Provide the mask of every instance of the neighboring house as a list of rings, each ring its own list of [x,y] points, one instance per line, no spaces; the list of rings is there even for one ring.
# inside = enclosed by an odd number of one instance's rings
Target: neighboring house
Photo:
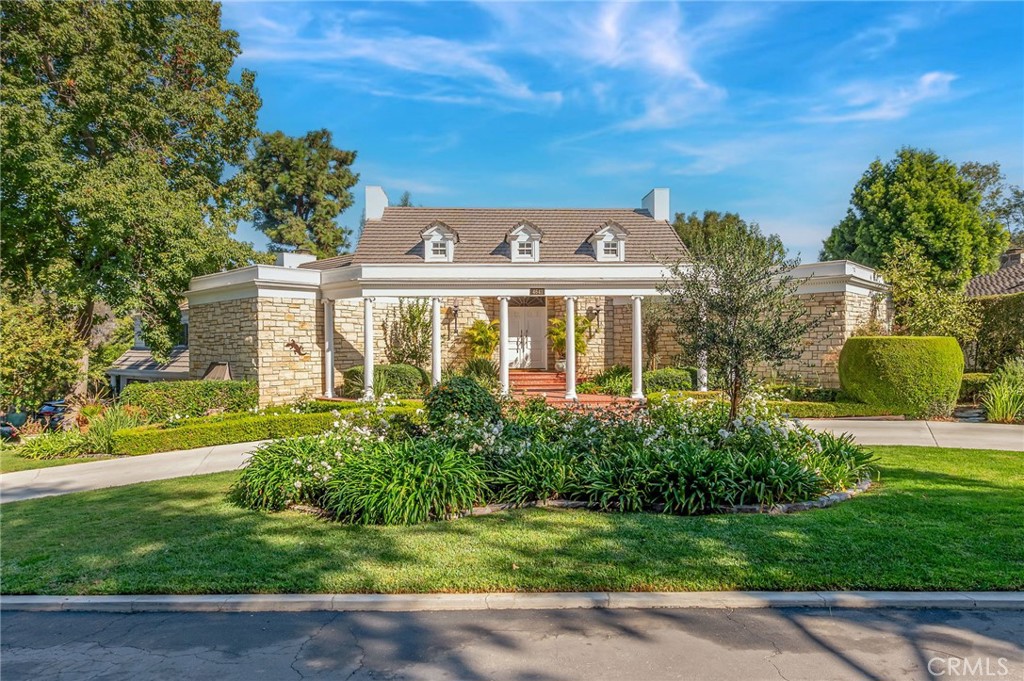
[[[1008,250],[1000,256],[1000,266],[998,270],[992,273],[975,277],[969,281],[966,290],[967,295],[971,297],[1006,295],[1024,292],[1024,263],[1022,259],[1024,249],[1017,248]]]
[[[577,379],[619,364],[634,367],[634,397],[642,397],[642,356],[641,329],[644,301],[659,296],[659,286],[670,273],[666,265],[686,256],[685,248],[670,224],[668,189],[651,190],[636,209],[523,209],[392,207],[380,186],[367,187],[365,225],[354,254],[318,260],[306,254],[281,253],[276,266],[257,265],[193,279],[187,295],[190,312],[190,375],[200,379],[214,362],[227,363],[231,376],[258,382],[261,404],[335,394],[341,371],[362,364],[372,386],[373,364],[383,362],[384,324],[402,298],[430,299],[432,328],[432,380],[463,355],[461,334],[475,319],[499,320],[501,341],[496,352],[502,389],[514,389],[508,369],[553,370],[556,366],[546,329],[551,318],[584,315],[591,320],[587,352],[578,357],[567,352],[564,395],[572,400]],[[844,340],[874,315],[888,318],[876,302],[886,287],[873,270],[845,261],[802,265],[793,275],[804,280],[799,291],[813,313],[829,318],[807,339],[805,357],[784,370],[813,383],[837,384],[835,359]],[[665,333],[666,358],[675,354],[671,332]]]
[[[134,346],[117,359],[106,372],[114,395],[120,394],[124,387],[130,383],[175,380],[185,380],[190,377],[188,340],[189,334],[189,312],[187,302],[180,306],[183,331],[183,343],[172,348],[167,362],[162,364],[157,362],[143,340],[140,318],[136,317],[134,321]]]

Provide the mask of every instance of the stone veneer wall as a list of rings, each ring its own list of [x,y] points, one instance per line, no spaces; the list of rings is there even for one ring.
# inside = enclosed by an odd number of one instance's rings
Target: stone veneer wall
[[[888,297],[852,292],[802,294],[798,296],[807,308],[810,316],[824,320],[802,340],[803,350],[799,359],[786,361],[779,367],[764,367],[758,372],[763,378],[839,389],[838,360],[843,344],[860,329],[874,321],[887,331],[891,324]]]
[[[258,298],[258,353],[260,404],[277,404],[323,395],[323,313],[318,300]]]
[[[614,345],[613,341],[612,308],[611,299],[603,296],[578,296],[575,303],[577,317],[588,317],[592,323],[586,335],[587,345],[586,352],[576,357],[577,376],[581,378],[591,377],[610,365]],[[563,298],[552,296],[547,299],[548,320],[565,317],[565,302]],[[549,338],[547,352],[549,369],[554,371],[557,358]]]
[[[191,304],[189,311],[189,376],[193,379],[201,379],[213,362],[227,362],[233,379],[256,381],[258,377],[257,302],[254,298],[203,304]]]
[[[211,362],[228,362],[233,378],[258,382],[261,405],[286,402],[323,394],[322,349],[323,319],[316,300],[265,298],[242,299],[190,305],[190,378],[197,379],[204,375]]]

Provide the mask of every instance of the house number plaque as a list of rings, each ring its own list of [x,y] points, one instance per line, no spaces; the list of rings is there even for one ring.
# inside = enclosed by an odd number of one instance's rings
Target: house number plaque
[[[529,291],[529,295],[534,296],[541,296],[545,295],[545,288],[531,288]]]

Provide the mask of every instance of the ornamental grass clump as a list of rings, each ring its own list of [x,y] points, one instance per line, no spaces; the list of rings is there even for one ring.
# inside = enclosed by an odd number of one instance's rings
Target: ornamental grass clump
[[[1024,357],[1006,361],[991,377],[987,383],[981,397],[981,402],[986,412],[987,421],[1003,423],[1011,423],[1024,420]]]
[[[470,509],[484,498],[485,473],[480,459],[437,439],[425,438],[405,440],[395,443],[381,442],[346,462],[341,474],[329,482],[323,504],[324,510],[340,520],[351,523],[387,525],[406,525],[447,518]]]

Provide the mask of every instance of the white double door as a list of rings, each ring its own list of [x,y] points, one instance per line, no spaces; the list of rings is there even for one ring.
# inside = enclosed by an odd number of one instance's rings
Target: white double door
[[[508,349],[509,368],[534,369],[546,369],[546,336],[547,314],[546,307],[509,307]]]

